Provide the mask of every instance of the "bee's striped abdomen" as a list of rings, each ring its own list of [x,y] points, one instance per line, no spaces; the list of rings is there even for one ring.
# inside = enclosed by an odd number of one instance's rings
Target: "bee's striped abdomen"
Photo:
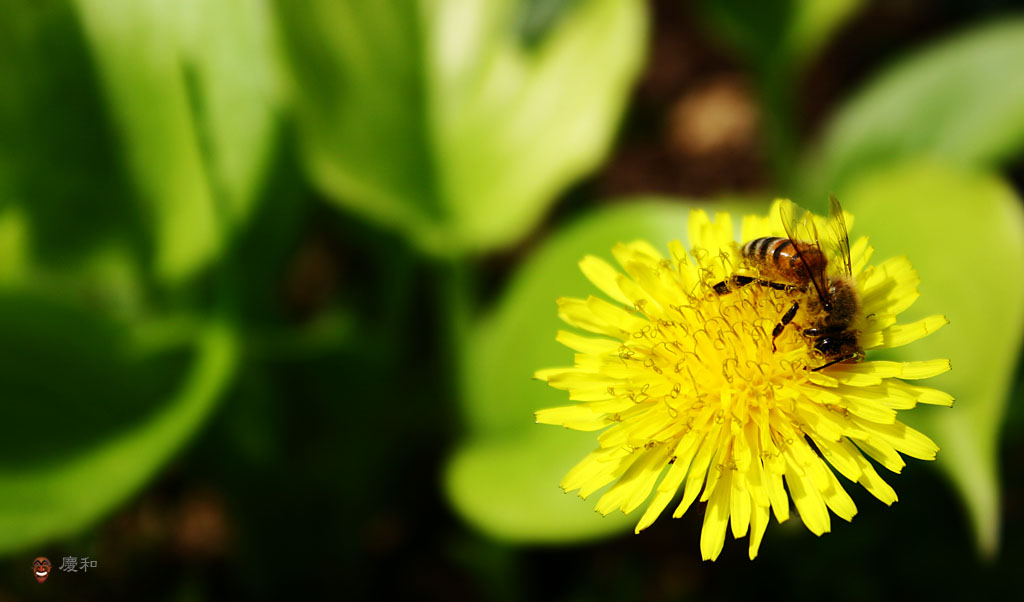
[[[825,270],[826,261],[820,250],[815,246],[781,237],[762,237],[745,242],[741,249],[744,257],[767,277],[778,277],[788,282],[803,284],[809,281],[811,273]]]

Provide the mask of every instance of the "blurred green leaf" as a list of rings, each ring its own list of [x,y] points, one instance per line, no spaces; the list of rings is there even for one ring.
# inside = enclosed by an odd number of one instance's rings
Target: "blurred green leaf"
[[[524,263],[503,292],[495,308],[474,327],[467,340],[461,373],[463,409],[470,441],[457,451],[448,469],[447,490],[454,506],[471,522],[492,535],[519,541],[568,541],[609,533],[634,523],[639,517],[593,520],[593,503],[568,496],[577,505],[575,509],[557,486],[566,472],[596,446],[595,433],[578,433],[534,423],[533,411],[543,408],[570,404],[566,394],[530,377],[537,369],[573,364],[572,352],[554,340],[558,329],[572,329],[557,318],[556,298],[564,296],[581,297],[602,294],[581,274],[577,262],[590,253],[614,262],[610,250],[615,244],[644,238],[667,253],[666,243],[677,238],[685,242],[690,205],[640,200],[631,203],[608,206],[557,232]],[[716,204],[714,210],[733,211],[736,217],[745,213],[764,211],[764,205]]]
[[[960,165],[986,166],[1019,152],[1024,144],[1024,78],[1015,76],[1024,62],[1024,18],[1015,18],[989,24],[931,46],[894,66],[868,84],[839,111],[825,132],[820,149],[814,149],[807,158],[805,194],[807,198],[824,197],[829,191],[838,189],[859,172],[900,160],[922,155],[945,159]]]
[[[450,460],[445,477],[445,487],[456,510],[469,522],[491,537],[509,541],[536,543],[558,543],[568,541],[583,541],[625,531],[640,518],[617,512],[603,517],[594,510],[594,498],[584,502],[574,493],[566,493],[559,488],[559,483],[567,471],[596,447],[594,434],[556,428],[546,429],[534,424],[534,430],[512,438],[482,438],[461,445]]]
[[[140,230],[136,207],[130,200],[129,187],[117,162],[117,144],[105,115],[102,96],[92,69],[76,15],[70,3],[15,0],[4,4],[4,18],[0,20],[0,200],[8,217],[22,221],[23,263],[31,256],[48,265],[65,266],[78,261],[82,255],[118,237],[120,243],[133,242],[135,255],[144,255],[146,247],[127,237]],[[3,262],[17,261],[5,252]]]
[[[766,156],[772,164],[775,178],[783,188],[788,188],[795,177],[799,141],[796,108],[799,104],[796,92],[799,87],[799,76],[804,66],[816,55],[830,34],[836,30],[864,4],[863,0],[790,0],[783,2],[760,2],[756,0],[701,0],[696,4],[716,34],[733,46],[750,65],[760,100],[762,125]]]
[[[839,0],[824,2],[817,0],[790,0],[780,3],[766,3],[755,0],[702,0],[697,4],[716,31],[752,62],[759,72],[777,72],[781,69],[793,75],[800,66],[820,49],[829,35],[864,4],[864,0]],[[788,85],[792,82],[779,82],[779,85]]]
[[[52,538],[67,536],[91,524],[137,490],[198,429],[233,372],[238,350],[233,334],[224,324],[214,323],[199,327],[198,336],[183,337],[184,328],[179,323],[163,328],[131,331],[96,316],[37,296],[7,291],[0,294],[0,387],[5,400],[4,420],[0,421],[0,552],[26,548]]]
[[[25,279],[28,271],[29,257],[29,224],[24,212],[19,205],[9,205],[0,209],[0,283],[5,284]]]
[[[834,0],[826,2],[819,0],[794,0],[786,41],[790,51],[798,63],[809,61],[825,44],[827,39],[864,6],[866,0]]]
[[[905,322],[933,314],[945,314],[951,322],[943,331],[889,354],[900,360],[950,358],[953,370],[928,384],[950,392],[957,400],[953,408],[923,407],[901,415],[934,439],[941,448],[937,462],[949,475],[965,501],[976,532],[978,546],[985,555],[993,555],[998,547],[1000,525],[999,438],[1024,332],[1024,215],[1020,201],[1011,188],[997,177],[964,171],[947,164],[918,163],[891,167],[856,179],[841,191],[844,204],[856,217],[855,234],[868,234],[879,258],[906,254],[921,276],[921,298],[908,312]]]
[[[232,226],[248,217],[275,133],[269,40],[270,30],[264,1],[231,0],[223,2],[138,2],[131,0],[77,0],[76,4],[103,81],[112,115],[124,143],[126,158],[155,240],[157,273],[168,282],[179,282],[206,265],[221,249]]]
[[[297,116],[307,167],[316,183],[339,204],[405,233],[421,248],[440,256],[497,247],[517,241],[536,222],[552,199],[576,178],[593,168],[605,153],[643,53],[645,8],[640,0],[580,0],[567,5],[542,34],[523,24],[523,11],[538,10],[539,2],[442,0],[395,2],[318,1],[277,4],[286,55],[292,74],[291,98]]]

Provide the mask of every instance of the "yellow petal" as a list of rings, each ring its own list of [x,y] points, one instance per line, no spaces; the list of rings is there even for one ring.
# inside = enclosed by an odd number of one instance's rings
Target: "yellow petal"
[[[633,263],[630,266],[635,282],[650,298],[657,301],[657,307],[666,313],[663,317],[667,317],[667,312],[672,305],[684,305],[688,302],[677,280],[672,276],[672,272],[651,266]]]
[[[603,433],[597,438],[602,447],[612,447],[625,445],[634,446],[644,445],[651,436],[675,425],[674,421],[664,406],[646,406],[642,414],[628,421],[624,421]],[[668,433],[666,438],[675,433]]]
[[[772,510],[778,522],[782,523],[789,519],[789,499],[783,485],[783,475],[771,472],[765,473],[766,479],[766,486],[771,504]]]
[[[667,463],[669,446],[662,445],[652,449],[643,451],[639,451],[634,454],[640,456],[619,479],[614,486],[600,498],[596,505],[596,510],[605,515],[618,508],[628,513],[648,497],[654,483]]]
[[[898,451],[912,457],[924,460],[934,460],[939,449],[937,445],[932,440],[922,433],[898,421],[892,424],[876,424],[863,421],[861,426],[872,435],[874,439],[880,439]]]
[[[830,520],[828,511],[820,493],[808,477],[800,473],[800,469],[793,460],[791,455],[787,454],[788,468],[785,476],[785,480],[802,520],[807,528],[816,535],[820,535],[830,530]]]
[[[842,383],[854,386],[866,386],[879,384],[882,378],[925,379],[944,373],[950,369],[950,364],[948,360],[930,360],[910,362],[878,361],[869,361],[853,364],[837,364],[827,373]]]
[[[755,505],[752,511],[750,523],[750,532],[749,557],[751,561],[757,556],[761,542],[769,520],[769,512],[768,507],[760,506]]]
[[[865,349],[869,349],[877,347],[892,348],[908,344],[935,332],[950,322],[945,316],[934,315],[909,324],[895,324],[877,333],[869,339],[864,337],[861,342]]]
[[[893,380],[886,383],[895,392],[899,392],[908,395],[918,403],[946,406],[952,406],[954,402],[954,398],[947,393],[933,388],[913,385]]]
[[[712,456],[716,451],[716,445],[718,438],[717,430],[708,434],[707,438],[702,442],[690,469],[685,485],[683,497],[673,514],[674,519],[681,517],[696,498],[704,482]]]
[[[726,465],[731,452],[732,445],[731,440],[732,438],[730,430],[731,425],[726,425],[720,430],[721,435],[719,440],[716,444],[716,451],[708,470],[703,493],[699,501],[708,501],[713,493],[723,472],[728,472],[729,470]]]
[[[832,440],[821,437],[814,437],[813,440],[828,462],[845,477],[851,481],[856,482],[861,478],[861,470],[856,458],[842,445],[840,440]]]
[[[547,382],[551,376],[561,373],[567,370],[571,370],[571,368],[548,368],[535,371],[533,377],[535,379]]]
[[[612,252],[618,263],[628,272],[628,264],[633,263],[641,263],[653,266],[657,266],[663,259],[662,255],[651,245],[645,241],[634,241],[628,244],[624,243],[617,244],[612,248]]]
[[[727,471],[728,474],[722,476],[723,486],[717,488],[714,494],[708,502],[703,523],[700,542],[701,553],[704,560],[715,560],[720,553],[724,544],[725,535],[729,516],[731,484],[731,471]]]
[[[767,508],[770,504],[768,493],[765,483],[764,469],[759,452],[755,453],[758,449],[756,427],[751,421],[744,426],[744,435],[751,450],[751,459],[745,477],[746,484],[755,505]]]
[[[545,373],[546,380],[550,386],[562,390],[599,388],[605,395],[605,399],[609,396],[607,392],[608,387],[614,387],[622,383],[621,379],[610,377],[604,374],[584,372],[574,368],[570,369]]]
[[[596,413],[584,405],[578,405],[544,409],[535,412],[536,423],[559,425],[576,430],[587,431],[598,430],[616,422],[602,413]]]
[[[873,495],[885,504],[890,505],[898,500],[896,493],[877,473],[871,464],[849,440],[844,439],[841,445],[846,449],[849,456],[855,459],[861,471],[861,477],[856,481],[863,486]]]
[[[658,484],[655,496],[635,528],[635,534],[652,524],[670,502],[674,498],[696,452],[701,440],[697,439],[690,439],[684,448],[682,440],[676,450],[676,457],[662,481]]]
[[[846,433],[848,421],[840,414],[822,406],[811,404],[800,404],[797,409],[797,414],[808,426],[810,431],[832,440],[838,440]]]
[[[560,298],[556,300],[559,308],[559,318],[571,325],[593,333],[605,335],[623,339],[631,335],[631,333],[598,318],[588,306],[587,301],[571,298]]]
[[[852,273],[856,276],[862,272],[873,253],[874,249],[869,245],[867,237],[862,236],[855,241],[851,247],[851,261]]]
[[[579,263],[579,267],[585,276],[604,293],[617,302],[628,305],[632,304],[631,300],[623,294],[616,281],[620,275],[614,268],[605,261],[593,255],[587,255]]]
[[[744,536],[747,532],[750,522],[752,506],[750,496],[745,486],[745,482],[744,474],[737,471],[729,471],[731,475],[730,512],[730,522],[731,528],[734,538],[738,539]]]
[[[883,263],[866,268],[857,279],[861,290],[862,311],[866,315],[877,313],[886,313],[899,314],[910,306],[918,297],[917,287],[919,283],[919,277],[905,257],[890,258]]]
[[[644,313],[646,316],[660,318],[665,317],[665,308],[657,301],[658,297],[651,294],[629,277],[619,274],[617,284],[625,296],[630,300],[629,305]]]
[[[561,483],[562,489],[567,492],[580,489],[580,497],[585,498],[622,474],[637,458],[640,454],[632,454],[616,457],[617,449],[598,449],[591,453],[566,474]]]
[[[596,318],[607,324],[613,325],[626,334],[631,334],[640,331],[645,327],[650,326],[648,321],[620,307],[598,298],[594,297],[589,297],[586,303],[588,308]]]
[[[836,515],[850,522],[857,512],[855,504],[833,473],[826,470],[827,478],[827,486],[821,491],[826,504]]]
[[[741,233],[740,240],[745,242],[759,238],[773,236],[771,225],[772,217],[767,217],[752,215],[746,215],[742,217],[741,226]],[[773,220],[777,221],[778,217],[776,213]]]
[[[906,465],[899,453],[887,442],[875,436],[869,436],[868,438],[860,439],[853,439],[854,443],[866,454],[883,466],[894,473],[900,473]]]
[[[808,374],[809,381],[814,384],[825,387],[838,387],[839,381],[828,373],[821,371],[815,371]]]
[[[853,415],[875,423],[891,424],[895,421],[896,411],[882,403],[875,391],[862,387],[850,387],[844,386],[839,389],[843,400],[840,405],[848,410]]]
[[[691,249],[698,248],[707,250],[714,241],[709,239],[708,233],[710,229],[710,220],[706,212],[701,209],[696,209],[691,211],[688,222],[688,236]]]
[[[910,362],[903,362],[901,372],[899,378],[914,380],[930,378],[948,371],[952,368],[949,360],[941,360],[937,360]]]
[[[622,343],[613,339],[585,337],[569,331],[563,330],[559,330],[556,337],[556,341],[574,350],[579,352],[598,355],[611,354],[616,354]]]

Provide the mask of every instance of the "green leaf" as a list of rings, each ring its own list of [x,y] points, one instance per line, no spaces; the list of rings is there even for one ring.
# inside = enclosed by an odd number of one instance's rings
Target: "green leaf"
[[[936,463],[948,473],[968,508],[982,554],[994,555],[998,547],[1000,524],[1000,488],[997,455],[1000,433],[1024,332],[1024,218],[1020,200],[1006,183],[994,176],[965,171],[943,163],[918,163],[895,166],[858,178],[841,191],[844,206],[856,216],[855,235],[868,234],[879,258],[906,254],[921,276],[921,297],[901,321],[909,321],[932,314],[946,314],[951,325],[920,341],[887,353],[898,360],[950,358],[953,370],[928,384],[947,391],[957,398],[954,408],[922,407],[901,415],[934,439],[941,449]]]
[[[34,295],[4,291],[0,296],[0,383],[5,401],[4,419],[0,423],[0,552],[24,549],[48,540],[68,536],[92,524],[134,492],[179,449],[205,419],[234,370],[239,349],[231,330],[220,322],[199,326],[197,337],[182,337],[183,327],[177,323],[155,330],[128,329],[90,314]]]
[[[732,45],[750,65],[755,85],[760,98],[764,151],[771,163],[776,181],[787,189],[795,179],[799,138],[796,110],[800,75],[803,68],[817,52],[831,33],[862,6],[864,0],[790,0],[783,2],[761,2],[757,0],[701,0],[696,4],[717,35]]]
[[[864,4],[864,0],[841,0],[826,2],[815,0],[790,0],[786,2],[769,4],[752,0],[702,0],[697,4],[718,34],[726,39],[762,72],[776,72],[780,69],[792,74],[821,48],[828,36]],[[792,82],[778,83],[786,86]]]
[[[794,0],[786,38],[786,45],[798,63],[807,62],[825,45],[829,36],[840,28],[845,22],[856,14],[865,5],[865,0],[836,0],[825,2],[818,0]]]
[[[32,255],[47,265],[64,265],[78,261],[83,254],[116,240],[126,242],[125,234],[141,229],[117,160],[117,146],[105,116],[102,96],[91,70],[87,48],[71,3],[20,1],[6,3],[0,25],[0,136],[0,201],[8,212],[18,212],[24,246],[23,260]],[[137,243],[134,255],[144,255],[145,247]],[[4,251],[4,262],[14,259]]]
[[[639,520],[639,515],[627,516],[620,511],[603,517],[593,507],[600,492],[585,502],[575,494],[562,491],[558,485],[565,473],[597,446],[593,434],[554,428],[546,429],[534,424],[535,430],[510,439],[486,438],[465,443],[456,450],[446,470],[445,487],[452,504],[465,520],[493,538],[522,543],[553,543],[590,540],[625,531]]]
[[[1014,76],[1024,62],[1024,18],[1015,18],[989,24],[931,46],[902,61],[873,80],[841,108],[825,132],[820,149],[814,149],[807,158],[805,192],[808,198],[824,197],[829,191],[840,188],[859,172],[917,156],[927,156],[969,166],[989,166],[1018,153],[1024,144],[1024,78]]]
[[[574,180],[595,167],[604,155],[643,55],[645,7],[639,0],[581,0],[569,4],[541,35],[516,23],[527,17],[531,3],[510,0],[471,3],[464,0],[427,0],[399,2],[318,1],[277,4],[284,50],[292,77],[291,100],[297,116],[306,166],[316,184],[340,205],[405,234],[421,248],[441,256],[505,246],[517,240],[535,224],[553,198]]]
[[[511,280],[494,309],[477,323],[467,338],[461,375],[462,401],[469,439],[455,454],[448,469],[447,492],[454,506],[472,523],[489,534],[511,540],[529,542],[575,540],[610,533],[635,523],[639,516],[594,521],[593,502],[562,494],[557,485],[566,472],[597,445],[595,433],[580,433],[534,423],[533,411],[543,408],[570,404],[566,394],[530,377],[537,369],[573,364],[572,352],[554,340],[558,329],[572,329],[557,318],[556,298],[563,296],[582,297],[601,294],[581,273],[577,263],[588,253],[613,261],[610,251],[614,244],[643,238],[667,253],[667,242],[678,238],[686,244],[686,230],[690,206],[666,201],[638,200],[606,207],[558,231],[526,261]],[[763,203],[756,207],[734,203],[714,206],[715,210],[733,210],[738,229],[740,214],[764,212]]]
[[[76,5],[102,79],[112,114],[124,144],[126,159],[155,240],[157,274],[173,284],[192,276],[220,251],[232,227],[248,217],[275,133],[268,24],[265,2],[248,0],[164,2],[137,2],[133,0],[77,0]]]

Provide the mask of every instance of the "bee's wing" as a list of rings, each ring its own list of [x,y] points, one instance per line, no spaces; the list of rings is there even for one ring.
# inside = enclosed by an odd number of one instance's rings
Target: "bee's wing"
[[[780,215],[784,229],[795,250],[806,268],[808,262],[804,261],[800,251],[801,243],[814,245],[822,252],[819,237],[813,215],[808,211],[798,208],[791,202],[780,204]],[[827,304],[827,293],[828,289],[824,271],[815,271],[808,269],[808,275],[822,304]]]
[[[848,232],[843,212],[838,200],[833,193],[829,198],[830,204],[828,223],[828,245],[834,252],[833,257],[838,260],[845,275],[852,276],[852,267]]]

